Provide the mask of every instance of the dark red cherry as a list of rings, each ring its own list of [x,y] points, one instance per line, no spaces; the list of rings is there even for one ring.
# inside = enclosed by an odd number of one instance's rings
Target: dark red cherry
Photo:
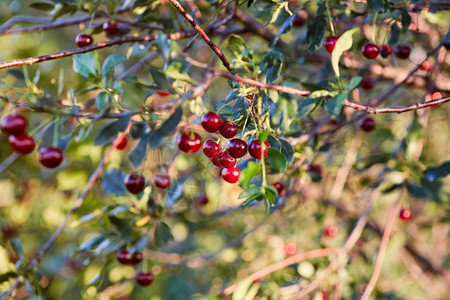
[[[362,89],[368,91],[372,89],[375,85],[375,80],[371,78],[365,78],[361,81],[360,85]]]
[[[116,254],[116,257],[119,263],[125,265],[130,265],[132,261],[127,250],[120,249]]]
[[[392,48],[390,46],[386,45],[382,45],[381,47],[380,45],[380,55],[384,58],[386,58],[392,54]]]
[[[230,155],[227,151],[224,151],[218,156],[220,164],[225,168],[231,168],[235,166],[236,164],[236,159]]]
[[[85,47],[91,45],[93,42],[93,37],[90,35],[83,33],[81,33],[77,35],[76,39],[76,43],[78,47]]]
[[[322,175],[322,167],[320,165],[316,164],[310,164],[308,167],[308,171],[316,173],[320,175]]]
[[[412,215],[412,213],[410,209],[401,209],[399,213],[399,217],[403,222],[407,222],[411,219]]]
[[[444,42],[443,45],[446,49],[446,50],[450,50],[450,42]]]
[[[203,145],[203,152],[206,156],[210,158],[214,158],[218,156],[220,153],[222,149],[220,145],[214,141],[212,140],[207,140]]]
[[[155,186],[161,189],[165,189],[169,187],[171,183],[170,177],[168,175],[162,174],[156,174],[155,176],[154,174],[153,181]]]
[[[131,264],[136,265],[140,263],[143,259],[143,255],[142,252],[137,251],[133,253],[131,257]]]
[[[203,114],[201,118],[201,124],[204,129],[208,132],[213,133],[217,132],[221,127],[222,123],[222,121],[218,115],[213,112],[209,112],[204,114]]]
[[[108,21],[103,24],[103,29],[107,35],[111,35],[109,36],[115,35],[118,33],[119,29],[117,22],[113,21]]]
[[[19,135],[23,133],[25,133],[27,126],[27,121],[22,115],[18,114],[13,114],[5,116],[1,119],[0,123],[0,127],[3,133],[7,134],[8,135]]]
[[[332,53],[335,47],[337,40],[341,37],[339,36],[330,36],[326,37],[324,42],[324,46],[327,52]]]
[[[284,191],[285,187],[281,182],[276,182],[272,184],[277,190],[278,191],[278,195],[282,195],[280,194]]]
[[[370,132],[374,130],[376,125],[376,124],[373,118],[369,117],[368,117],[364,119],[360,126],[361,129],[366,132]]]
[[[261,159],[262,155],[262,147],[260,142],[258,141],[260,140],[253,140],[250,144],[248,148],[248,151],[251,156],[256,159]],[[264,151],[264,158],[267,158],[267,148],[270,148],[270,144],[266,141],[265,140],[265,145],[266,149]]]
[[[62,163],[63,159],[63,153],[60,149],[53,147],[43,147],[38,150],[38,154],[37,158],[41,165],[47,168],[52,168],[50,169],[56,168]]]
[[[138,194],[142,192],[145,188],[145,178],[141,175],[135,173],[131,173],[126,176],[124,180],[124,184],[126,188],[130,193],[134,194]]]
[[[329,225],[324,228],[324,233],[325,237],[329,237],[330,238],[335,237],[338,233],[339,231],[337,226],[335,225]]]
[[[204,194],[200,194],[197,198],[196,197],[195,204],[199,206],[204,206],[208,204],[209,202],[209,200],[206,194],[202,193]]]
[[[231,156],[235,158],[240,158],[244,156],[247,152],[247,143],[244,141],[240,139],[233,139],[229,141],[227,148],[227,150],[230,155]]]
[[[232,138],[235,136],[236,136],[238,129],[237,125],[231,123],[227,121],[226,121],[224,122],[223,122],[219,130],[220,134],[224,137],[228,139]]]
[[[240,169],[239,169],[235,167],[231,168],[224,168],[222,171],[222,176],[224,180],[230,183],[234,183],[238,182],[240,174]]]
[[[362,48],[362,52],[364,56],[368,59],[373,59],[377,57],[380,51],[379,47],[377,45],[370,43],[366,43]]]
[[[427,59],[419,66],[419,68],[420,70],[427,71],[431,70],[432,66],[431,62]]]
[[[153,282],[154,278],[152,273],[150,272],[138,272],[135,278],[137,284],[141,286],[149,286]]]
[[[180,135],[178,139],[178,146],[180,150],[186,153],[194,153],[198,151],[202,146],[202,140],[199,134],[195,133],[196,132],[187,131]]]
[[[171,93],[167,91],[161,90],[160,90],[156,92],[158,93],[157,94],[162,97],[166,97],[170,95],[171,95]]]
[[[407,59],[409,56],[411,52],[411,48],[407,45],[398,45],[394,50],[395,55],[400,59]]]
[[[300,15],[298,14],[296,14],[292,22],[292,26],[297,28],[302,26],[306,23],[306,19]]]
[[[219,157],[214,157],[216,158],[212,158],[211,161],[216,167],[223,168],[223,167],[220,162],[219,159]]]
[[[35,142],[33,138],[29,136],[25,133],[21,133],[23,134],[15,135],[10,135],[9,138],[9,142],[14,152],[21,155],[25,155],[30,153],[34,151],[35,146]]]
[[[116,148],[119,150],[123,150],[127,147],[128,141],[127,137],[125,135],[120,141]]]

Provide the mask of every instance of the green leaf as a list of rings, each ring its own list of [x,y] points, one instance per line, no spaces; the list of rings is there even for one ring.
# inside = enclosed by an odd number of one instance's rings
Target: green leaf
[[[425,172],[425,179],[431,182],[437,179],[447,177],[450,173],[450,161],[447,161],[438,166],[428,168]]]
[[[260,173],[261,169],[261,165],[255,162],[251,161],[249,161],[247,165],[247,168],[243,171],[242,172],[239,178],[239,183],[241,187],[245,190],[249,188],[251,182],[256,175]]]
[[[90,53],[85,53],[83,54],[74,55],[73,58],[73,70],[83,76],[87,78],[91,75],[95,76],[96,72],[95,67],[96,64],[94,56]]]
[[[54,9],[54,5],[50,3],[44,2],[36,2],[31,4],[30,3],[30,7],[34,8],[34,9],[46,11],[50,11]]]
[[[182,118],[182,114],[183,114],[181,105],[179,105],[175,110],[175,111],[158,129],[151,131],[149,135],[148,144],[151,148],[155,148],[161,145],[161,144],[166,136],[167,137],[170,133],[176,129],[178,125]]]
[[[393,45],[394,45],[398,42],[400,35],[400,30],[396,22],[394,22],[391,27],[390,32],[389,41],[388,39],[388,44],[392,46]]]
[[[407,135],[405,139],[406,144],[406,148],[405,155],[408,160],[413,160],[417,152],[418,146],[418,140],[423,137],[424,133],[424,129],[417,113],[415,112],[414,111],[413,118],[413,119],[411,123],[408,127]]]
[[[271,186],[266,186],[264,187],[264,191],[265,195],[271,204],[274,204],[276,199],[278,195],[278,193],[277,189],[273,186],[269,185]]]
[[[173,42],[169,39],[168,39],[166,35],[162,33],[159,33],[156,39],[155,43],[157,48],[161,54],[165,62],[167,63],[169,62],[170,54],[171,42]]]
[[[317,105],[317,102],[321,100],[323,98],[308,98],[305,100],[301,101],[299,107],[298,105],[297,113],[297,117],[300,118],[304,117],[311,113]]]
[[[405,10],[403,10],[401,16],[401,21],[403,30],[407,30],[409,27],[411,23],[411,17],[407,11]]]
[[[325,1],[318,2],[318,9],[316,15],[308,22],[306,42],[310,51],[314,51],[316,47],[321,46],[323,41],[325,37],[325,31],[327,27],[327,20],[324,14],[326,10]]]
[[[14,237],[10,239],[10,243],[15,253],[22,259],[24,259],[24,252],[23,247],[19,238],[15,237]]]
[[[110,102],[110,98],[107,92],[101,92],[97,95],[95,104],[97,109],[98,110],[100,111],[106,108],[107,104],[108,103]]]
[[[165,247],[169,241],[174,239],[169,226],[166,223],[162,222],[158,222],[155,228],[154,237],[154,243],[156,247],[161,248]]]
[[[137,168],[141,165],[144,160],[146,156],[146,154],[147,146],[149,142],[149,138],[150,134],[147,134],[143,137],[142,137],[133,149],[129,154],[128,157],[135,168]]]
[[[114,53],[107,57],[104,62],[101,69],[101,76],[105,78],[109,77],[109,76],[113,75],[113,71],[115,66],[116,66],[123,61],[127,59],[126,58],[123,54],[118,53]]]
[[[281,152],[285,157],[288,162],[292,162],[293,158],[294,150],[291,144],[287,141],[281,138],[279,138],[278,141],[280,145],[280,150]]]
[[[107,143],[112,141],[112,139],[116,137],[119,132],[124,132],[128,126],[129,123],[131,119],[132,114],[127,114],[127,115],[111,123],[104,126],[99,132],[96,137],[94,141],[94,145],[103,145]]]
[[[243,191],[239,194],[238,199],[243,199],[256,194],[260,193],[261,191],[260,187],[259,187],[255,185],[250,185],[250,187]]]
[[[343,54],[343,53],[351,48],[353,43],[353,34],[358,31],[359,31],[359,28],[353,28],[353,29],[346,31],[337,41],[334,49],[331,56],[332,66],[335,73],[337,77],[340,77],[339,62],[340,58]]]
[[[239,36],[234,34],[231,34],[228,41],[228,48],[233,52],[236,54],[241,54],[246,48],[244,40]]]
[[[91,251],[92,250],[96,248],[101,242],[105,240],[106,236],[105,234],[101,234],[84,243],[80,245],[76,251],[77,252]]]
[[[372,11],[377,12],[379,12],[383,10],[384,8],[383,0],[368,0],[367,2]]]
[[[264,142],[267,140],[269,134],[269,130],[267,129],[264,130],[259,133],[259,134],[258,138],[259,142],[263,143]]]
[[[0,275],[0,284],[4,282],[9,280],[10,278],[14,278],[18,276],[15,272],[9,271],[11,272],[4,273]]]
[[[60,17],[67,14],[71,14],[72,15],[77,12],[78,8],[79,7],[75,4],[72,4],[68,5],[64,5],[51,12],[51,15],[53,15],[53,18],[51,19],[55,20]]]
[[[280,173],[284,172],[286,170],[287,162],[287,161],[284,155],[278,150],[272,147],[271,148],[267,148],[268,153],[268,157],[266,159],[268,165],[276,171]]]
[[[361,82],[363,78],[362,76],[353,76],[349,84],[344,90],[351,91],[357,87],[358,87]]]
[[[177,92],[171,87],[169,82],[164,74],[158,70],[154,68],[150,68],[149,71],[154,81],[160,89],[171,92],[173,94],[174,94]]]
[[[347,92],[341,92],[341,93],[333,97],[326,101],[325,100],[324,106],[326,111],[331,114],[337,116],[340,114],[342,106],[343,101],[347,98],[348,95]]]
[[[101,179],[103,191],[107,194],[114,194],[118,196],[122,196],[126,194],[127,194],[127,192],[124,186],[124,180],[125,176],[126,176],[124,172],[118,169],[110,169],[102,174],[102,181]]]

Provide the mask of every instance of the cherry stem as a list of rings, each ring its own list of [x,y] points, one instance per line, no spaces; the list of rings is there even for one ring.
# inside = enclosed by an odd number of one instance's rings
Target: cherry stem
[[[193,128],[191,128],[190,131],[190,138],[192,141],[195,137]]]
[[[266,150],[265,141],[259,143],[261,143],[261,155],[262,181],[262,185],[263,187],[267,185],[266,173],[264,157],[265,156],[264,154]],[[258,99],[258,115],[260,116],[258,122],[259,120],[259,128],[263,129],[262,128],[262,99],[260,96]],[[259,138],[259,134],[258,132],[258,136]]]
[[[372,40],[374,44],[376,40],[377,25],[376,20],[377,22],[378,12],[375,12],[373,21],[372,32]]]
[[[332,18],[330,10],[328,5],[328,1],[327,0],[326,7],[328,16],[330,24],[330,28],[331,30],[332,36],[335,36],[335,30],[333,22],[333,18]]]
[[[95,14],[92,14],[92,16],[89,23],[88,27],[86,31],[87,34],[90,34],[91,32],[92,25],[95,18]]]
[[[61,118],[58,116],[55,121],[54,124],[53,137],[52,146],[56,148],[58,148],[58,144],[60,139],[60,134]]]

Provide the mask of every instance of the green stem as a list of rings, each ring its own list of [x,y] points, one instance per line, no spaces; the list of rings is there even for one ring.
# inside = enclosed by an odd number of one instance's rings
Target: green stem
[[[266,150],[265,142],[262,142],[261,145],[261,159],[262,177],[262,185],[263,187],[267,185],[266,175],[266,171],[264,158],[264,154]],[[258,101],[258,113],[260,117],[259,120],[260,126],[258,127],[262,129],[262,99],[259,98]]]
[[[338,84],[340,91],[343,91],[344,90],[341,80],[339,76],[336,76],[336,80]]]
[[[335,36],[335,30],[331,14],[328,4],[328,2],[327,0],[326,6],[328,18],[330,23],[330,27],[332,35],[333,36]]]
[[[55,121],[54,123],[54,127],[53,136],[52,146],[57,148],[60,138],[60,132],[61,118],[58,116]]]
[[[52,121],[52,117],[49,118],[42,122],[30,132],[30,135],[33,136],[39,132],[43,127],[47,126],[50,121]]]
[[[270,215],[270,204],[268,199],[266,198],[268,197],[264,197],[263,199],[265,207],[265,211],[267,217],[268,216]]]
[[[377,22],[378,12],[375,12],[374,17],[372,29],[372,40],[375,44],[376,39],[377,25],[376,20]]]

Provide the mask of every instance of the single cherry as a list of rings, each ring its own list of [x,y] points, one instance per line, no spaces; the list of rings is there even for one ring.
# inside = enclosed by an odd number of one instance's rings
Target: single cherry
[[[125,265],[130,265],[132,263],[131,259],[127,250],[121,249],[116,253],[116,257],[119,263]]]
[[[286,257],[289,257],[295,255],[297,251],[297,245],[291,242],[286,242],[284,245],[284,252]]]
[[[360,85],[362,89],[368,91],[372,89],[375,85],[375,80],[371,78],[365,78],[361,81]]]
[[[135,279],[137,284],[141,286],[150,286],[154,279],[152,272],[140,272],[136,275]]]
[[[306,19],[300,15],[298,14],[296,14],[292,22],[292,26],[296,28],[301,27],[306,23]]]
[[[235,136],[236,136],[238,129],[237,125],[231,123],[227,121],[226,121],[224,122],[223,122],[219,130],[220,134],[224,137],[228,139],[232,138]]]
[[[52,168],[50,169],[56,168],[62,163],[63,159],[64,158],[63,153],[60,149],[53,147],[43,147],[38,150],[38,155],[37,157],[40,164],[47,168]]]
[[[335,225],[329,225],[324,228],[324,233],[325,237],[329,237],[330,238],[335,237],[338,233],[339,231],[337,226]]]
[[[214,141],[212,140],[207,140],[203,145],[203,152],[206,156],[210,158],[214,158],[218,156],[220,153],[222,149],[220,145]]]
[[[120,141],[116,148],[119,150],[123,150],[127,147],[128,143],[128,140],[126,136],[124,136]]]
[[[195,200],[195,204],[199,206],[204,206],[208,204],[209,202],[209,200],[206,194],[203,193],[199,195]]]
[[[407,59],[409,56],[411,52],[411,48],[407,45],[398,45],[394,50],[395,55],[400,59]]]
[[[137,251],[133,253],[131,257],[131,264],[136,265],[140,263],[143,259],[143,255],[142,252]]]
[[[171,93],[167,91],[162,90],[158,90],[157,93],[158,95],[162,97],[166,97],[170,95],[171,95]]]
[[[156,174],[155,176],[154,174],[153,181],[155,186],[161,189],[165,189],[169,187],[171,183],[170,177],[168,175],[162,174]]]
[[[224,168],[222,171],[222,176],[224,180],[230,183],[234,183],[238,182],[240,174],[240,169],[236,168],[238,167],[234,167],[232,168],[228,168],[230,169]]]
[[[260,140],[253,140],[250,144],[248,148],[248,151],[251,156],[256,159],[261,159],[262,155],[262,147],[260,142],[258,141]],[[267,158],[267,148],[270,148],[270,144],[266,141],[265,140],[265,145],[266,149],[264,149],[264,158]]]
[[[23,155],[29,154],[34,151],[35,146],[35,142],[33,138],[29,136],[25,133],[21,133],[23,134],[15,135],[10,135],[9,138],[9,142],[14,152],[18,154]]]
[[[131,173],[127,175],[126,176],[124,180],[124,184],[126,188],[130,193],[134,194],[138,194],[142,192],[145,188],[145,178],[141,175],[135,173]]]
[[[378,46],[372,43],[366,43],[362,48],[362,52],[364,56],[368,59],[373,59],[377,57],[380,52],[380,50]]]
[[[244,141],[240,139],[235,138],[235,139],[230,140],[227,147],[227,150],[232,157],[237,158],[242,158],[247,152],[247,143]]]
[[[432,66],[431,62],[427,59],[419,66],[419,68],[420,70],[427,71],[431,70]]]
[[[103,29],[107,35],[111,35],[109,36],[115,35],[117,34],[119,30],[118,23],[114,21],[108,21],[103,24]]]
[[[217,132],[221,127],[222,125],[222,121],[218,115],[213,112],[209,112],[204,114],[203,114],[201,118],[201,124],[204,129],[208,132],[213,133]]]
[[[360,126],[361,129],[366,132],[370,132],[374,130],[376,126],[376,124],[373,118],[369,117],[368,117],[364,119]]]
[[[277,190],[278,191],[278,195],[282,195],[280,194],[284,191],[285,187],[283,184],[284,183],[278,182],[276,182],[272,184]]]
[[[412,213],[410,209],[401,209],[399,213],[399,217],[403,222],[407,222],[411,219]]]
[[[22,115],[18,114],[13,114],[5,116],[1,119],[0,123],[0,127],[3,133],[7,134],[8,135],[19,135],[23,133],[25,133],[27,126],[27,121]]]
[[[180,135],[178,139],[178,146],[180,150],[186,153],[194,153],[198,151],[202,146],[202,140],[199,134],[195,133],[196,132],[187,131]]]
[[[235,166],[236,164],[236,158],[232,157],[228,152],[229,151],[224,151],[218,156],[220,164],[225,168],[231,168]]]
[[[327,52],[332,53],[335,47],[337,40],[341,37],[339,36],[330,36],[326,37],[324,42],[324,46]]]
[[[309,165],[308,166],[308,171],[316,173],[320,175],[322,175],[322,167],[320,165],[316,164],[311,164]]]
[[[77,35],[76,40],[75,40],[78,47],[85,47],[91,45],[93,42],[93,37],[90,35],[83,33],[81,33]]]
[[[220,162],[219,159],[219,157],[214,157],[216,158],[212,158],[211,161],[216,167],[223,168],[223,167]]]
[[[384,58],[385,58],[389,57],[392,53],[392,48],[390,46],[386,45],[382,45],[381,47],[380,45],[380,55]]]

